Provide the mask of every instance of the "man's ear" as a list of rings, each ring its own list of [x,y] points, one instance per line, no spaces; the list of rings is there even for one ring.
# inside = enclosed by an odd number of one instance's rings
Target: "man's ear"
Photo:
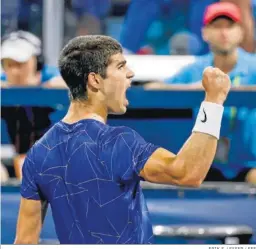
[[[89,89],[90,87],[90,89],[95,91],[96,89],[96,91],[100,89],[100,75],[97,74],[92,72],[93,73],[89,73],[88,78],[87,85]]]

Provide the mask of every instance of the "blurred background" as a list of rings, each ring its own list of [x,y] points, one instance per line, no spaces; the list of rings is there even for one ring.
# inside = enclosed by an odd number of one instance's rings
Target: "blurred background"
[[[78,35],[103,34],[117,39],[122,45],[128,64],[135,73],[132,87],[127,94],[131,105],[124,116],[110,116],[108,124],[129,126],[137,131],[147,140],[177,153],[190,134],[201,102],[204,96],[201,81],[202,73],[205,67],[214,65],[230,75],[232,83],[232,89],[226,104],[217,152],[211,169],[200,189],[182,188],[143,183],[142,185],[152,219],[157,244],[231,244],[256,243],[256,54],[256,0],[1,0],[1,208],[1,243],[10,245],[14,241],[19,202],[19,185],[22,178],[21,169],[28,150],[52,125],[63,117],[68,107],[68,92],[58,70],[57,63],[59,52],[70,39]],[[41,243],[58,244],[49,208],[41,236]]]

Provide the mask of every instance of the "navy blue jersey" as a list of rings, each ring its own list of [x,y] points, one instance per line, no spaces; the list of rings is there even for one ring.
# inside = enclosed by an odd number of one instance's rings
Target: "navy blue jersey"
[[[57,235],[60,243],[87,243],[91,244],[98,243],[153,243],[152,226],[150,222],[147,208],[140,185],[140,178],[139,174],[148,159],[158,147],[147,142],[132,129],[125,127],[112,127],[92,119],[85,119],[73,124],[68,124],[61,121],[55,124],[31,149],[28,154],[22,169],[23,175],[21,189],[21,194],[24,198],[36,200],[47,200],[51,206]]]

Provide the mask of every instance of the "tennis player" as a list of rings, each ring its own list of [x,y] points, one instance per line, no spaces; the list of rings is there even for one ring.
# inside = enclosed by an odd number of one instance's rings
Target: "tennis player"
[[[59,68],[62,76],[69,88],[71,101],[69,109],[65,117],[51,128],[30,150],[23,166],[23,175],[21,187],[21,200],[15,244],[34,244],[38,243],[43,220],[42,203],[48,202],[51,207],[57,235],[60,243],[69,244],[94,244],[98,243],[113,244],[125,243],[140,244],[154,243],[152,227],[140,184],[140,180],[158,183],[197,187],[202,183],[209,169],[214,157],[219,136],[223,111],[223,105],[230,88],[230,80],[228,76],[216,68],[208,68],[204,71],[202,80],[205,91],[205,98],[201,105],[197,119],[191,135],[176,156],[171,152],[147,142],[135,131],[127,127],[112,127],[106,124],[109,113],[122,114],[126,112],[128,104],[126,92],[131,85],[131,80],[134,75],[127,65],[120,44],[115,40],[106,36],[81,36],[73,39],[65,46],[60,55],[59,62]]]

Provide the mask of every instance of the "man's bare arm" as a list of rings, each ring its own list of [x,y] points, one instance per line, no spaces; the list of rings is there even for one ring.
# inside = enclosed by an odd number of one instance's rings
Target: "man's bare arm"
[[[20,208],[19,213],[16,233],[15,244],[36,244],[38,243],[42,225],[43,219],[45,214],[41,211],[43,211],[47,212],[42,208],[46,205],[41,202],[41,200],[33,200],[22,198],[21,199]]]
[[[193,133],[180,150],[177,155],[162,148],[156,150],[148,160],[140,174],[147,181],[159,183],[174,184],[185,186],[199,186],[203,181],[211,165],[215,155],[217,146],[217,137],[219,136],[220,124],[223,112],[222,104],[223,104],[231,87],[231,83],[229,77],[218,69],[207,68],[204,73],[202,83],[206,93],[204,105],[209,111],[208,122],[206,116],[202,117],[199,116],[199,122],[197,127]]]
[[[208,172],[214,158],[216,152],[217,144],[217,139],[214,137],[206,134],[200,133],[193,133],[180,150],[177,155],[174,154],[162,148],[155,151],[147,162],[141,174],[144,179],[151,182],[168,184],[172,184],[184,186],[198,187],[202,183]]]

